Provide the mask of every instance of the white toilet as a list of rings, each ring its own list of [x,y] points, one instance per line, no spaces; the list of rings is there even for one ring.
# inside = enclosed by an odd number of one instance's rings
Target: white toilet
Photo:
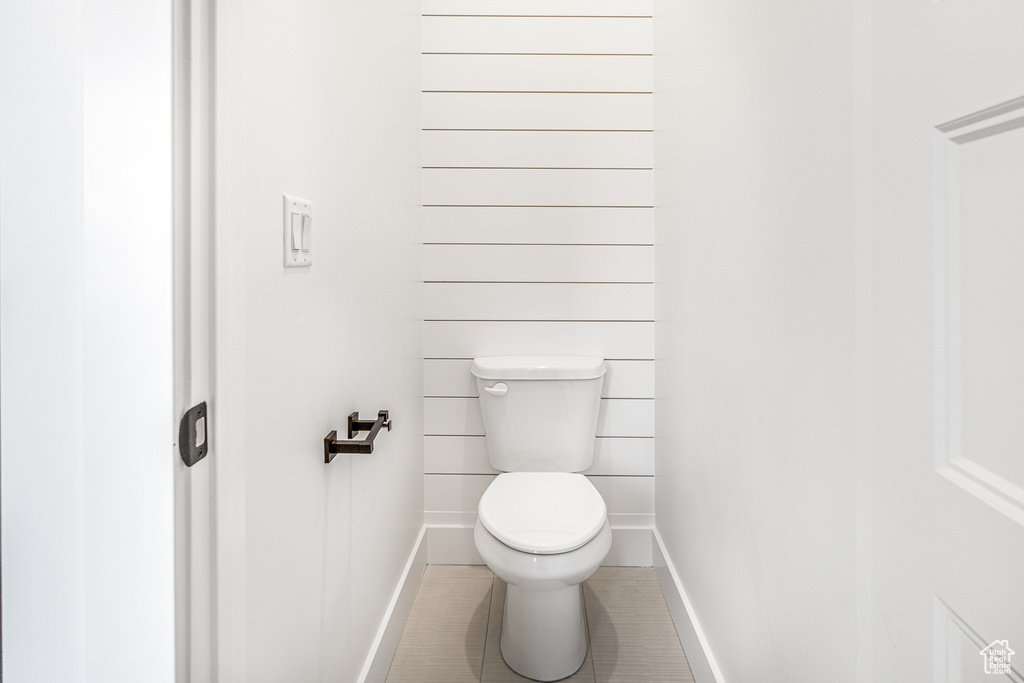
[[[475,358],[472,367],[479,393],[490,463],[502,472],[482,495],[474,536],[476,548],[490,569],[507,584],[500,644],[504,660],[516,673],[538,681],[554,681],[571,675],[581,667],[587,648],[581,583],[596,570],[612,546],[605,501],[581,472],[592,465],[601,389],[606,367],[602,358],[565,356],[505,356]]]

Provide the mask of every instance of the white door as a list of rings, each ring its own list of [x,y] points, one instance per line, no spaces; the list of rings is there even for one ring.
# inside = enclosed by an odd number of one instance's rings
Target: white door
[[[872,673],[863,680],[936,682],[1022,680],[1019,674],[986,674],[1001,663],[980,651],[995,642],[988,655],[1009,647],[1012,668],[1024,672],[1024,4],[1018,0],[916,0],[912,2],[874,2],[872,8],[872,249],[873,341],[872,582]]]

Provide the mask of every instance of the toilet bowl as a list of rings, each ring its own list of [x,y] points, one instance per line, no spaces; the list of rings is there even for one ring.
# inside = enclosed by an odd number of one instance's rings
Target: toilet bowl
[[[475,358],[472,369],[478,385],[490,463],[502,471],[481,497],[474,535],[475,544],[486,565],[507,584],[500,642],[504,661],[518,674],[540,681],[558,680],[576,673],[585,658],[587,645],[581,583],[595,571],[612,547],[605,502],[587,478],[578,472],[592,465],[601,386],[605,371],[603,359],[584,357],[521,357]]]
[[[557,473],[511,473],[500,475],[481,499],[480,514],[474,532],[475,544],[488,567],[507,584],[500,643],[502,655],[508,665],[519,674],[539,681],[552,681],[570,676],[578,670],[585,658],[587,647],[581,585],[598,567],[611,548],[611,534],[604,502],[584,475]],[[521,505],[512,505],[487,494],[503,493],[510,498],[520,486],[525,494]],[[590,497],[575,510],[565,504]]]

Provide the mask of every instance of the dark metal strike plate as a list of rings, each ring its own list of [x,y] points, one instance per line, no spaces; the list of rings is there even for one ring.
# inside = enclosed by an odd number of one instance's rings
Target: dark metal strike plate
[[[205,401],[187,410],[179,424],[178,444],[181,457],[186,466],[191,467],[208,454],[209,430],[209,421],[207,417],[207,406]]]

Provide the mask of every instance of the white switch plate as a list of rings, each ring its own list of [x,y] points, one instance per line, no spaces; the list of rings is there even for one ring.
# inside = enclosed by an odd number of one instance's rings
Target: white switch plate
[[[284,251],[284,267],[307,267],[311,265],[311,238],[312,216],[312,201],[288,195],[284,195],[283,245]]]

